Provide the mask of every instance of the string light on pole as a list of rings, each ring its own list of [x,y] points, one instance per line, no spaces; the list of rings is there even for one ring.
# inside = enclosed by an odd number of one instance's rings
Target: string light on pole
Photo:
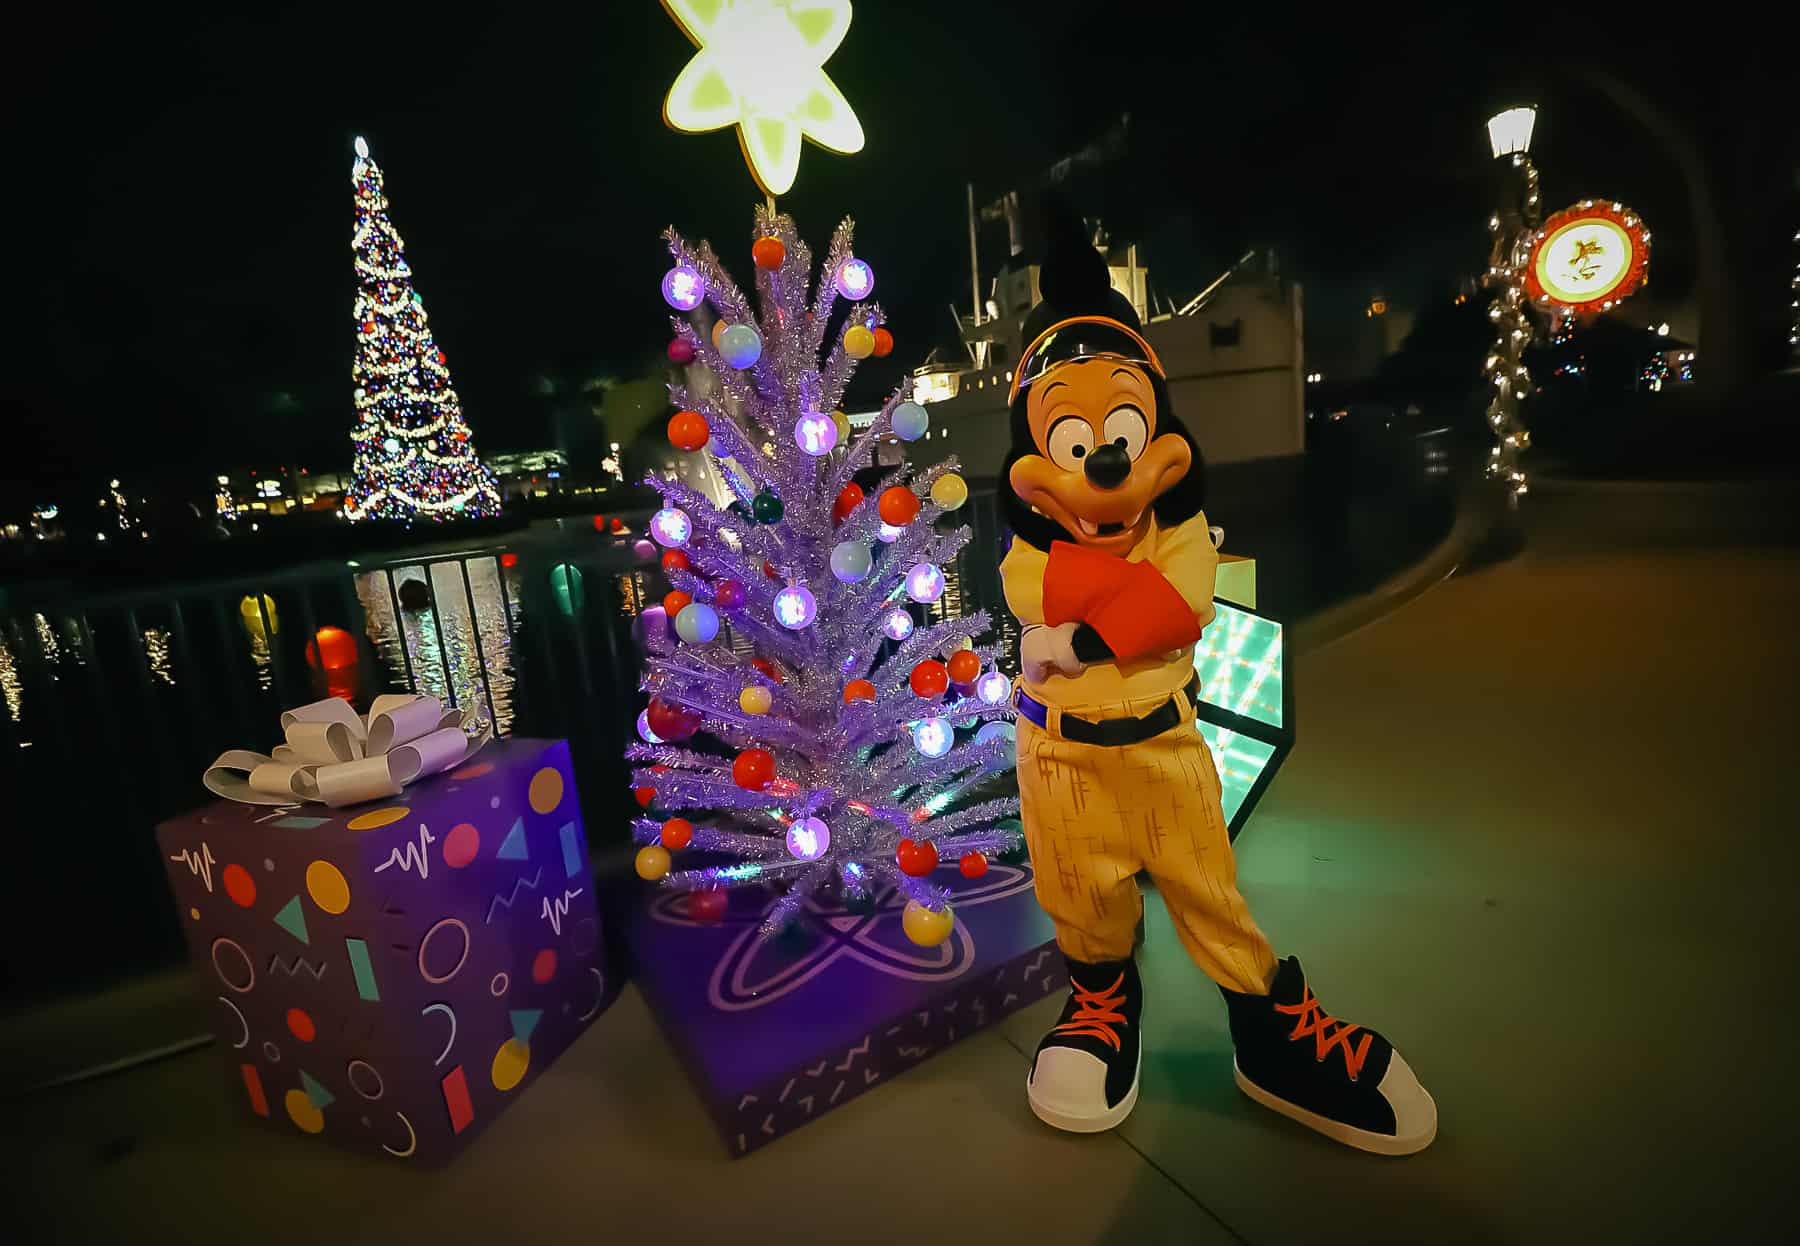
[[[1523,354],[1534,334],[1523,283],[1531,234],[1541,217],[1538,173],[1528,153],[1536,115],[1535,108],[1523,107],[1506,110],[1489,119],[1487,126],[1494,159],[1508,158],[1519,189],[1518,199],[1490,217],[1489,228],[1494,237],[1484,284],[1496,293],[1487,313],[1497,335],[1484,363],[1490,387],[1487,420],[1496,440],[1485,469],[1488,476],[1505,482],[1509,503],[1515,506],[1528,487],[1518,457],[1531,443],[1520,408],[1532,389]]]

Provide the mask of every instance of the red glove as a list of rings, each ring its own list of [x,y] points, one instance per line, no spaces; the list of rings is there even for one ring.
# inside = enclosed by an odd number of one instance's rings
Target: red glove
[[[1044,578],[1043,599],[1045,622],[1053,626],[1069,622],[1086,622],[1098,632],[1118,660],[1131,660],[1168,652],[1196,643],[1202,632],[1192,607],[1151,563],[1133,562],[1066,542],[1053,542]]]

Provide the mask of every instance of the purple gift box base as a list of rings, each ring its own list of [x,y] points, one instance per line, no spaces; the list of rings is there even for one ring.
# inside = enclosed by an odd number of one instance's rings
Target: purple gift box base
[[[721,921],[705,924],[688,917],[685,895],[653,890],[633,915],[634,977],[689,1070],[732,1155],[743,1155],[840,1106],[958,1040],[1068,985],[1062,957],[1054,950],[1052,926],[1034,899],[1030,867],[994,864],[980,880],[954,879],[952,903],[958,922],[949,940],[933,949],[907,941],[900,924],[905,898],[885,893],[863,912],[818,903],[802,926],[772,941],[760,940],[757,928],[773,897],[764,892],[742,888]]]

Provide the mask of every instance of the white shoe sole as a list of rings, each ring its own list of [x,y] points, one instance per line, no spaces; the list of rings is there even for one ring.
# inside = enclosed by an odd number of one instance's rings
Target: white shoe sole
[[[1111,1130],[1124,1121],[1134,1108],[1138,1096],[1141,1055],[1140,1065],[1129,1091],[1119,1104],[1098,1115],[1089,1116],[1075,1115],[1040,1101],[1035,1094],[1035,1088],[1028,1070],[1027,1089],[1028,1100],[1033,1113],[1044,1123],[1060,1130],[1077,1133],[1097,1133]]]
[[[1247,1096],[1264,1106],[1344,1145],[1367,1152],[1390,1156],[1402,1156],[1417,1153],[1430,1145],[1436,1136],[1436,1113],[1434,1104],[1430,1128],[1421,1134],[1405,1137],[1375,1133],[1344,1124],[1302,1108],[1263,1089],[1247,1078],[1234,1058],[1234,1074],[1237,1085]]]

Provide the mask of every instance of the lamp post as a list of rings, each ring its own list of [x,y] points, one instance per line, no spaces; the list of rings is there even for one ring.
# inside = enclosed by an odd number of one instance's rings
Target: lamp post
[[[1487,313],[1497,335],[1484,364],[1491,390],[1487,418],[1496,439],[1486,468],[1488,477],[1505,481],[1510,505],[1516,506],[1518,497],[1526,492],[1526,477],[1519,465],[1519,456],[1529,445],[1529,433],[1522,418],[1521,406],[1531,392],[1531,379],[1522,357],[1534,334],[1524,282],[1533,231],[1541,220],[1538,174],[1528,155],[1536,114],[1535,108],[1521,107],[1504,110],[1487,120],[1487,129],[1495,161],[1508,160],[1506,183],[1500,208],[1489,220],[1494,239],[1484,284],[1496,293]]]

